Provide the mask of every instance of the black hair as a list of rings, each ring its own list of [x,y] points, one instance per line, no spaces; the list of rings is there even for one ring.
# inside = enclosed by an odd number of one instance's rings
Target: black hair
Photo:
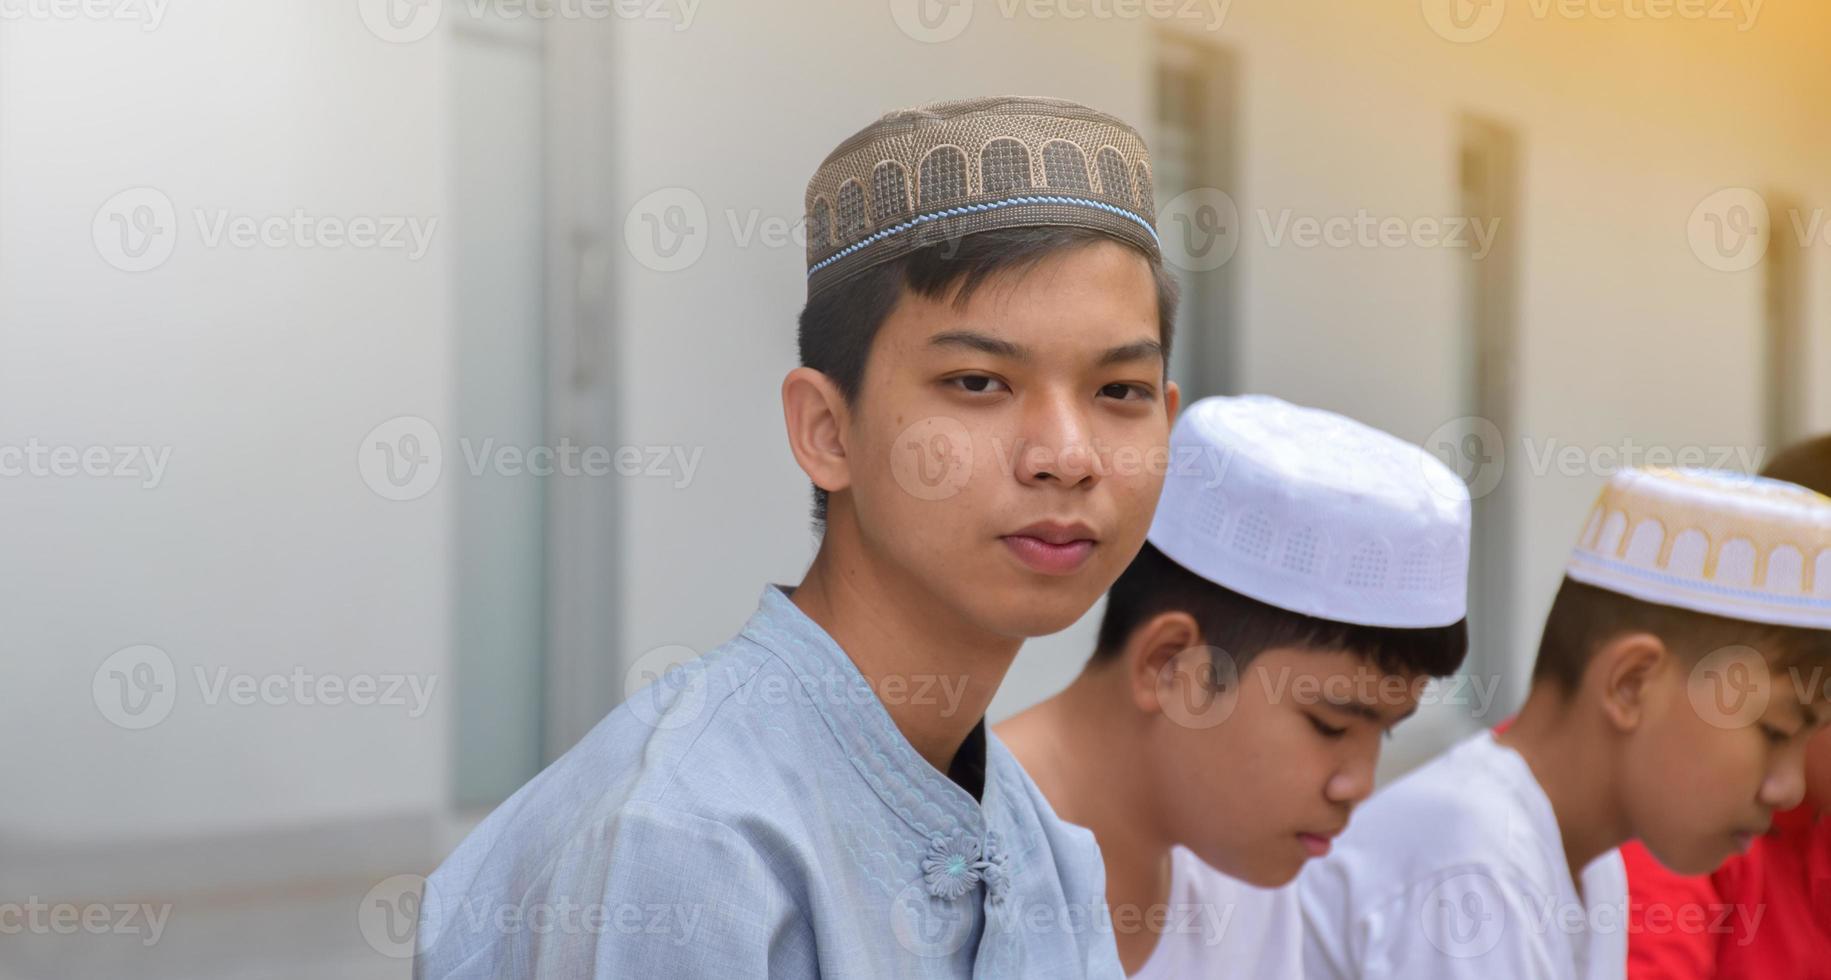
[[[1630,633],[1645,632],[1659,637],[1683,661],[1694,665],[1714,651],[1735,645],[1758,649],[1776,670],[1798,665],[1831,664],[1831,631],[1752,622],[1644,601],[1568,578],[1563,580],[1546,621],[1532,676],[1533,683],[1549,682],[1566,695],[1575,693],[1594,654],[1609,641]]]
[[[1458,671],[1468,649],[1467,620],[1440,627],[1410,628],[1369,626],[1306,615],[1256,600],[1190,572],[1147,541],[1110,590],[1092,662],[1100,663],[1117,657],[1136,630],[1163,612],[1184,611],[1196,619],[1205,644],[1228,654],[1237,673],[1267,649],[1292,648],[1349,652],[1360,655],[1385,674],[1442,677]]]
[[[1105,241],[1120,242],[1148,259],[1156,288],[1160,341],[1167,366],[1179,296],[1178,286],[1159,258],[1102,232],[1071,226],[1056,225],[989,230],[932,245],[866,270],[825,289],[809,300],[799,316],[798,342],[801,365],[816,369],[833,381],[849,404],[856,404],[862,392],[865,368],[875,337],[906,292],[937,300],[958,284],[952,303],[963,309],[976,289],[1000,272],[1028,270],[1052,254]],[[814,487],[813,519],[818,530],[825,528],[827,491]]]
[[[1796,443],[1786,448],[1763,468],[1761,475],[1799,485],[1823,494],[1831,495],[1831,434],[1807,441]]]

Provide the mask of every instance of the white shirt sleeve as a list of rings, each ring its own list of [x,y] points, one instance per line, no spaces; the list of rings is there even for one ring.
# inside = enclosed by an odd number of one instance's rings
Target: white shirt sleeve
[[[1364,909],[1351,909],[1339,874],[1322,867],[1302,878],[1301,898],[1305,920],[1305,970],[1308,977],[1426,980],[1487,980],[1562,976],[1570,971],[1549,930],[1557,927],[1556,917],[1548,916],[1549,901],[1516,874],[1493,867],[1476,865],[1453,869],[1408,886],[1390,898]]]

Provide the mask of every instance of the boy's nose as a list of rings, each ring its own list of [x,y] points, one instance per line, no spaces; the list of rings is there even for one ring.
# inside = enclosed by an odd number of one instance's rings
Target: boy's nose
[[[1330,802],[1350,806],[1357,805],[1371,795],[1374,781],[1373,777],[1374,765],[1372,761],[1356,759],[1332,775],[1325,788],[1325,796]]]
[[[1803,754],[1788,752],[1764,780],[1758,798],[1761,803],[1776,810],[1787,810],[1797,806],[1803,801],[1805,794],[1805,782],[1803,766]]]
[[[1074,404],[1066,396],[1052,396],[1040,400],[1026,414],[1026,447],[1019,459],[1019,479],[1028,485],[1052,482],[1071,487],[1089,484],[1098,479],[1104,468],[1092,439],[1091,428],[1081,407]]]

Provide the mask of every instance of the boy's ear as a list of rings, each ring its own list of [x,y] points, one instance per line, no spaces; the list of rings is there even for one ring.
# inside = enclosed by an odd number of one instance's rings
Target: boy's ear
[[[1165,388],[1165,393],[1167,416],[1172,424],[1176,421],[1180,406],[1180,387],[1175,381],[1168,381]]]
[[[846,489],[850,482],[849,466],[844,439],[849,418],[845,397],[830,378],[816,369],[803,366],[790,371],[782,385],[781,394],[789,445],[799,465],[814,484],[829,493]]]
[[[1135,706],[1146,713],[1158,713],[1164,710],[1166,698],[1176,696],[1172,692],[1177,683],[1198,679],[1195,674],[1208,655],[1199,626],[1192,615],[1181,611],[1167,611],[1158,614],[1134,629],[1121,654],[1127,673]]]
[[[1646,715],[1651,687],[1671,664],[1673,656],[1660,636],[1645,632],[1632,632],[1609,639],[1597,650],[1586,673],[1587,680],[1598,687],[1599,700],[1610,723],[1621,731],[1632,731],[1642,723]]]

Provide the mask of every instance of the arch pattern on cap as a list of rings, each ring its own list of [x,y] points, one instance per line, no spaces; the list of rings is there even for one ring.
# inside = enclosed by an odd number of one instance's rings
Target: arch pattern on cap
[[[809,294],[840,279],[918,248],[997,228],[1049,226],[1078,227],[1096,231],[1130,244],[1154,258],[1159,256],[1147,150],[1135,130],[1116,118],[1065,100],[1028,97],[996,97],[936,103],[890,113],[840,144],[820,166],[807,188]]]

